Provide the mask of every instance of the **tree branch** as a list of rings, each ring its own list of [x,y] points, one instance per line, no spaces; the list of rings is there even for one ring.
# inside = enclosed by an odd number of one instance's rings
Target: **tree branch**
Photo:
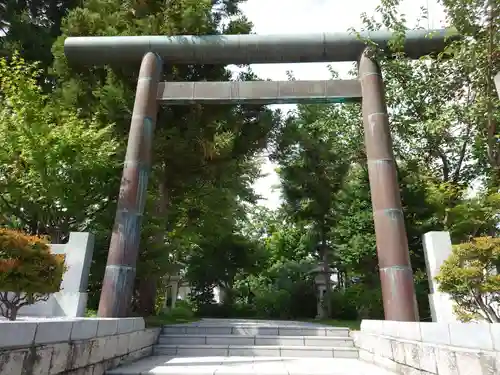
[[[21,210],[22,209],[17,209],[13,207],[7,199],[1,194],[0,195],[0,199],[7,207],[12,213],[14,215],[20,219],[24,224],[29,226],[30,225],[30,221]]]
[[[469,123],[467,127],[465,136],[459,155],[459,159],[453,175],[452,181],[455,183],[458,183],[463,162],[464,161],[468,143],[470,139],[470,133],[472,129],[472,125]]]
[[[499,147],[496,141],[495,136],[497,131],[496,122],[493,115],[493,99],[491,93],[493,90],[493,54],[494,48],[495,22],[495,8],[492,0],[490,0],[489,5],[490,10],[489,15],[489,32],[488,55],[486,80],[487,110],[487,121],[488,137],[487,141],[488,147],[488,157],[492,166],[495,167],[499,167],[500,157]]]

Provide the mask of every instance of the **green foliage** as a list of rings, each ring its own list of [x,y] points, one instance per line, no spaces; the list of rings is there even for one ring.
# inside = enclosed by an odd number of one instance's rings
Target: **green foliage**
[[[10,320],[15,320],[19,309],[23,306],[47,300],[50,294],[59,291],[62,278],[65,271],[64,256],[51,254],[49,246],[45,238],[30,236],[18,231],[0,228],[0,314]]]
[[[342,265],[346,268],[348,272],[360,273],[369,277],[373,274],[377,267],[376,250],[371,199],[369,190],[368,173],[366,167],[358,166],[354,166],[351,170],[346,179],[345,185],[339,194],[338,203],[338,210],[339,214],[334,228],[336,236],[336,249]]]
[[[296,281],[293,285],[286,289],[273,284],[264,284],[259,286],[253,291],[255,307],[257,316],[264,318],[285,319],[299,319],[314,318],[316,315],[316,295],[314,285],[312,281]]]
[[[315,288],[310,271],[314,268],[314,264],[309,260],[284,260],[268,262],[268,268],[262,268],[257,275],[249,275],[238,280],[235,284],[236,303],[247,307],[239,309],[247,313],[262,318],[299,319],[312,318],[316,316],[316,303]]]
[[[291,313],[290,309],[292,300],[290,293],[286,290],[274,288],[272,285],[264,285],[261,289],[256,291],[256,295],[254,300],[257,313],[260,317],[268,317],[272,319],[286,319],[290,317]]]
[[[454,246],[450,256],[441,267],[439,275],[436,279],[439,283],[439,291],[449,293],[455,304],[455,311],[459,320],[466,321],[474,319],[483,319],[491,323],[500,323],[500,315],[498,311],[498,304],[500,300],[500,276],[498,272],[500,268],[500,238],[478,237],[469,242]]]
[[[456,240],[465,240],[461,218],[455,218],[452,209],[461,204],[461,214],[465,214],[464,209],[473,208],[468,217],[475,216],[478,210],[468,205],[468,188],[481,181],[480,191],[485,190],[483,196],[498,192],[499,159],[498,128],[500,101],[492,85],[493,72],[500,70],[499,47],[500,1],[452,1],[442,0],[451,26],[467,37],[453,44],[448,52],[435,59],[424,57],[414,62],[397,53],[401,44],[401,40],[393,46],[394,55],[378,57],[385,77],[387,103],[391,117],[395,150],[398,160],[416,165],[429,190],[428,195],[434,206],[436,222],[445,230],[450,230]],[[399,1],[382,0],[375,17],[362,16],[365,30],[388,29],[394,31],[396,40],[408,28],[404,15],[397,11]],[[491,233],[496,228],[489,223],[487,229],[484,222],[479,229],[469,227],[474,236]],[[425,21],[427,14],[424,8],[420,19]]]
[[[106,208],[114,194],[102,182],[114,179],[116,169],[119,165],[113,156],[117,151],[117,143],[112,134],[112,126],[103,127],[93,119],[87,120],[80,118],[77,110],[64,107],[52,96],[44,94],[37,81],[40,76],[35,64],[27,63],[15,53],[10,60],[0,59],[0,151],[0,211],[3,215],[4,223],[28,231],[29,233],[49,235],[54,243],[61,242],[61,234],[68,235],[71,230],[82,230]]]
[[[165,273],[174,273],[187,264],[188,259],[199,257],[200,249],[210,242],[207,238],[226,237],[233,232],[235,222],[244,219],[244,204],[256,201],[251,185],[260,172],[253,158],[266,144],[268,136],[279,119],[273,112],[262,106],[207,106],[191,105],[187,106],[167,106],[159,109],[154,145],[152,173],[141,241],[141,250],[137,272],[136,307],[146,313],[153,310],[154,287]],[[95,113],[101,123],[115,123],[115,135],[125,143],[130,122],[138,70],[136,65],[85,68],[69,65],[64,55],[63,42],[65,37],[83,35],[177,35],[182,34],[201,35],[226,33],[230,34],[249,33],[251,25],[239,11],[240,0],[201,1],[197,0],[150,1],[144,2],[113,0],[91,0],[70,11],[62,24],[62,35],[53,46],[54,58],[53,72],[59,79],[57,94],[62,102],[80,108],[82,116],[89,118]],[[225,81],[231,79],[231,72],[223,65],[164,65],[164,77],[177,81]],[[107,249],[105,232],[101,246],[95,253],[99,260],[93,266],[93,274],[97,276],[103,272]],[[242,80],[257,79],[251,71],[245,71],[238,78]],[[116,184],[107,184],[112,189],[117,189]],[[106,226],[99,225],[99,229],[105,231]]]
[[[352,162],[355,157],[353,152],[356,148],[352,138],[343,136],[347,127],[355,130],[359,107],[350,105],[309,106],[299,105],[296,115],[289,118],[278,137],[277,146],[273,157],[279,164],[278,172],[282,185],[286,211],[295,223],[308,230],[310,240],[308,253],[321,260],[323,269],[328,270],[333,263],[332,252],[335,237],[333,227],[339,218],[338,201],[339,195]],[[327,287],[327,294],[330,293],[330,278],[325,272],[325,283]],[[322,312],[324,319],[330,315],[330,308],[327,304]],[[353,138],[360,132],[353,131]]]
[[[1,56],[12,56],[16,51],[20,51],[23,58],[30,62],[39,62],[42,73],[39,82],[47,93],[53,90],[53,82],[50,78],[49,69],[53,60],[51,49],[54,42],[61,33],[61,22],[69,10],[75,8],[82,1],[78,0],[66,0],[62,1],[42,0],[19,1],[15,0],[5,0],[0,2],[0,25],[2,33],[0,40]]]
[[[178,300],[175,307],[168,311],[165,311],[153,316],[146,317],[146,322],[148,326],[162,326],[166,324],[175,324],[191,322],[196,320],[194,311],[192,305],[188,301]]]
[[[189,302],[180,300],[178,300],[175,305],[166,315],[170,317],[174,320],[184,319],[186,320],[193,319],[194,317],[194,312],[192,307]]]
[[[367,285],[359,284],[353,284],[348,286],[345,290],[340,290],[338,289],[331,294],[330,302],[332,306],[332,314],[331,318],[340,320],[355,321],[366,319],[384,319],[382,304],[382,297],[380,287],[367,287]]]
[[[492,233],[493,228],[495,228],[498,222],[498,215],[500,211],[500,193],[482,192],[476,196],[462,201],[454,207],[450,208],[448,212],[453,221],[450,231],[453,239],[457,241],[463,241],[475,237],[480,234]]]
[[[318,236],[320,232],[330,226],[333,219],[335,197],[342,186],[344,178],[349,168],[351,155],[345,152],[350,142],[339,140],[339,128],[351,119],[347,117],[347,112],[342,105],[331,105],[326,110],[316,106],[300,106],[296,117],[290,118],[279,139],[278,148],[275,153],[274,157],[280,165],[279,172],[283,188],[283,192],[292,216],[297,220],[313,224]]]
[[[152,171],[138,263],[134,306],[145,316],[163,305],[154,293],[164,275],[185,272],[193,285],[194,309],[200,315],[313,318],[316,305],[309,269],[318,262],[341,267],[346,274],[346,291],[332,293],[330,316],[345,319],[382,316],[377,255],[359,105],[300,105],[293,115],[283,116],[262,106],[173,106],[160,108],[155,136]],[[0,223],[34,234],[48,234],[54,243],[62,241],[73,230],[88,230],[97,234],[89,288],[89,307],[97,306],[112,227],[124,148],[129,128],[137,78],[137,66],[78,67],[69,65],[63,53],[63,39],[70,35],[193,35],[250,33],[251,24],[238,9],[243,0],[201,0],[143,1],[98,0],[54,2],[40,0],[0,2],[0,21],[6,35],[0,38],[5,58],[0,63]],[[381,0],[374,17],[362,16],[363,30],[389,29],[393,31],[392,56],[378,56],[383,71],[408,238],[421,316],[427,316],[427,285],[421,238],[429,230],[449,230],[455,243],[475,237],[496,235],[500,200],[497,194],[500,182],[499,101],[492,82],[493,73],[500,70],[500,1],[443,1],[449,24],[467,36],[434,60],[409,61],[399,52],[408,23],[398,9],[400,0]],[[255,206],[257,197],[251,187],[260,172],[256,156],[267,146],[278,165],[285,204],[274,213]],[[232,75],[225,65],[164,65],[165,77],[177,81],[225,81]],[[221,286],[226,296],[224,305],[214,305],[212,287]],[[254,80],[258,78],[247,68],[237,79]],[[350,285],[350,278],[357,278],[360,284]],[[164,321],[184,318],[180,317],[162,317]]]
[[[260,279],[261,283],[254,283],[251,292],[251,297],[249,302],[238,301],[235,305],[237,314],[244,315],[241,317],[254,317],[272,319],[310,319],[316,317],[316,300],[314,286],[311,281],[297,281],[290,289],[281,288],[274,284],[264,282]]]
[[[209,237],[204,241],[199,243],[198,248],[192,251],[188,260],[186,278],[192,287],[191,298],[194,301],[200,306],[211,302],[213,298],[212,289],[217,286],[224,294],[224,298],[223,302],[228,305],[231,305],[234,298],[233,289],[237,274],[250,273],[256,269],[262,257],[260,248],[258,244],[240,235],[234,234],[230,234],[221,238],[213,238]]]
[[[97,310],[90,309],[86,309],[85,316],[86,317],[94,318],[98,316],[97,314]]]

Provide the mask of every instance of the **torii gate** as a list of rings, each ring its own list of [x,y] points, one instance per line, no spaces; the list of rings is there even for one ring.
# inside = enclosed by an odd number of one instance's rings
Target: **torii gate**
[[[215,104],[234,103],[296,103],[319,102],[330,103],[362,100],[362,109],[367,157],[385,320],[418,321],[418,312],[406,233],[384,94],[384,87],[380,69],[363,40],[369,39],[385,49],[393,34],[387,30],[357,35],[346,33],[329,33],[298,35],[246,35],[70,37],[65,40],[64,49],[69,62],[94,65],[141,63],[116,214],[99,305],[99,317],[125,317],[131,300],[138,256],[141,220],[144,210],[150,167],[153,136],[159,103],[170,104],[211,103]],[[288,82],[160,82],[163,62],[175,64],[234,64],[332,62],[359,61],[359,80],[298,81]],[[407,32],[404,44],[404,51],[408,57],[414,59],[443,50],[450,38],[446,30],[416,30]]]

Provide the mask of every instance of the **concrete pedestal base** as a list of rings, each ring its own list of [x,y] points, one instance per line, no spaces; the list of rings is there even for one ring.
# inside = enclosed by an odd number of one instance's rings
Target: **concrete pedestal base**
[[[429,294],[429,300],[432,319],[433,322],[440,322],[447,323],[458,322],[458,321],[453,311],[453,302],[448,294],[444,293],[437,292],[435,293]]]
[[[54,316],[79,317],[85,316],[85,312],[88,298],[88,293],[74,292],[69,292],[61,291],[53,295],[54,305],[53,309],[54,313],[53,317]]]
[[[87,293],[61,291],[50,295],[47,301],[41,301],[31,305],[23,306],[19,311],[19,316],[42,317],[66,317],[70,318],[79,317],[84,317],[87,303],[88,295]]]

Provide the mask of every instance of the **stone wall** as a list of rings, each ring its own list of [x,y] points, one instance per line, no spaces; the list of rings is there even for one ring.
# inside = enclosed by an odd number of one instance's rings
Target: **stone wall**
[[[159,333],[159,329],[146,329],[142,318],[88,318],[88,319],[0,322],[0,375],[53,375],[58,374],[73,375],[102,375],[107,370],[152,354],[152,346],[156,343]]]
[[[360,351],[360,359],[373,363],[399,374],[418,375],[491,375],[500,374],[500,324],[474,323],[424,323],[364,320],[361,325],[361,330],[352,334],[356,345]]]

